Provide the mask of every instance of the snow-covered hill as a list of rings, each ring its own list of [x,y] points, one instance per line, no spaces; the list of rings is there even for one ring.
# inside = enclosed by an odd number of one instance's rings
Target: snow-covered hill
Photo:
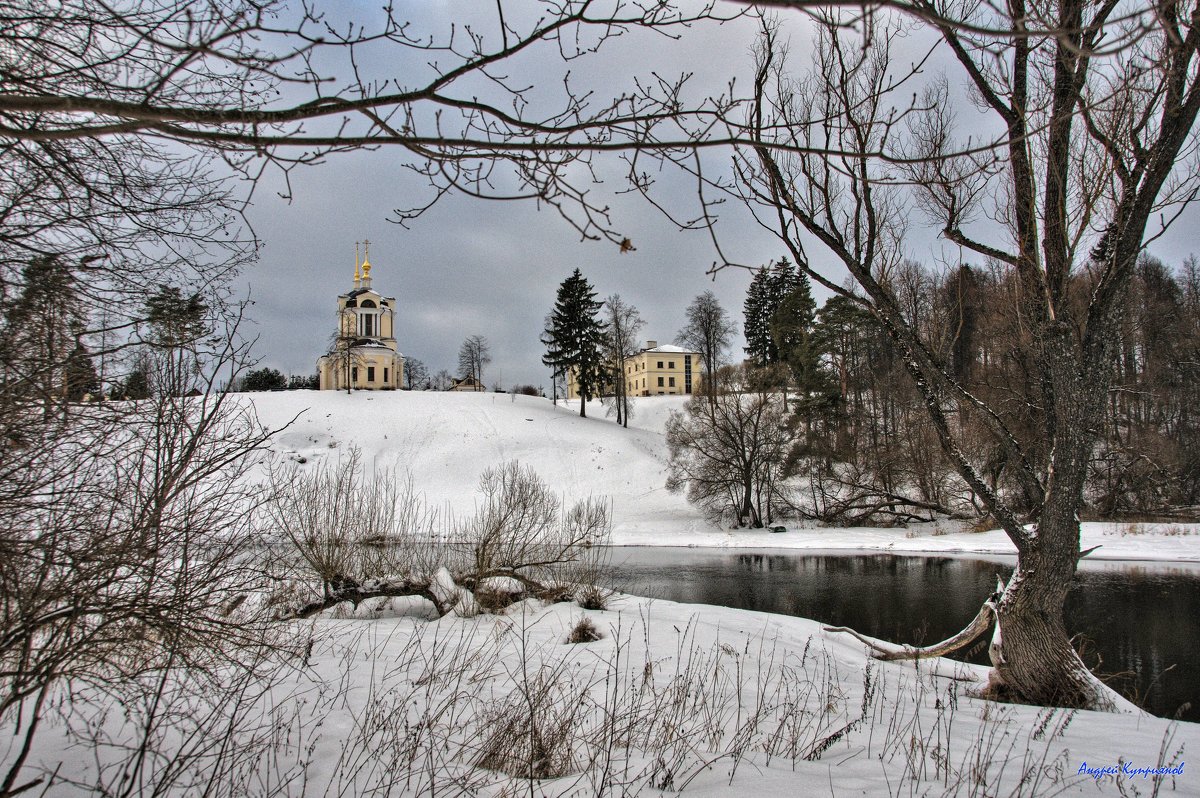
[[[411,475],[415,487],[435,506],[463,516],[473,511],[480,472],[510,459],[532,467],[567,503],[593,495],[611,500],[613,509],[613,542],[619,545],[668,545],[722,547],[762,547],[819,550],[866,550],[913,553],[1014,555],[1016,550],[1002,531],[972,532],[955,523],[939,522],[900,528],[824,528],[792,522],[786,535],[762,530],[729,530],[712,525],[680,495],[666,491],[667,457],[664,428],[670,413],[683,407],[687,397],[639,397],[629,430],[619,427],[598,401],[588,405],[589,418],[580,418],[577,403],[555,405],[543,398],[491,393],[369,392],[290,391],[238,395],[238,401],[252,403],[260,420],[271,429],[290,425],[271,440],[275,457],[303,460],[305,468],[343,456],[351,445],[361,448],[367,467],[396,468]],[[1086,523],[1082,525],[1082,548],[1100,547],[1083,562],[1088,566],[1101,560],[1155,560],[1200,563],[1200,524]]]
[[[667,533],[678,543],[680,535],[714,530],[682,496],[666,491],[667,455],[662,429],[671,410],[682,407],[686,397],[654,397],[639,399],[630,429],[618,427],[597,402],[589,407],[590,418],[580,418],[577,402],[568,407],[539,397],[486,393],[390,392],[345,394],[338,392],[294,391],[242,395],[241,401],[252,401],[260,420],[271,429],[296,421],[273,438],[271,449],[279,456],[305,461],[305,467],[340,457],[351,445],[361,448],[366,464],[409,472],[417,489],[435,506],[466,514],[473,509],[479,475],[486,468],[513,459],[531,467],[568,502],[594,495],[610,499],[613,505],[615,542],[623,543],[649,542]]]

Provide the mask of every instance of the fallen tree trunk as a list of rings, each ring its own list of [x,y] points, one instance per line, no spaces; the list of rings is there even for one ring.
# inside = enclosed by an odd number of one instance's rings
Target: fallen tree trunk
[[[433,592],[429,580],[372,580],[361,585],[351,580],[347,580],[337,583],[327,590],[325,596],[321,599],[307,603],[286,613],[286,617],[293,619],[307,618],[345,602],[349,602],[355,605],[370,599],[389,597],[420,597],[428,600],[433,604],[439,616],[444,616],[451,608]]]
[[[456,610],[469,614],[477,610],[482,597],[477,594],[499,579],[511,580],[520,587],[515,590],[491,590],[491,606],[505,606],[530,595],[548,601],[574,600],[581,585],[564,583],[544,583],[533,579],[512,568],[493,568],[478,574],[466,574],[456,578],[447,570],[441,569],[431,577],[380,578],[359,583],[348,577],[341,577],[326,584],[324,597],[284,611],[281,616],[288,619],[304,619],[348,601],[356,606],[365,601],[378,598],[419,597],[430,601],[439,617]],[[501,605],[495,604],[497,595],[504,595]]]
[[[849,634],[865,644],[873,650],[872,657],[881,661],[914,660],[944,656],[959,650],[977,639],[991,628],[996,612],[997,603],[1004,588],[1003,582],[998,581],[998,590],[986,600],[975,617],[964,629],[948,639],[926,647],[917,647],[904,644],[887,644],[867,637],[848,627],[824,627],[824,631]]]

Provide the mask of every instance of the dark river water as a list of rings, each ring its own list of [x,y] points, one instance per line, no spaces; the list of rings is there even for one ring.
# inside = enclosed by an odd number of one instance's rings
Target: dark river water
[[[995,589],[997,575],[1007,579],[1015,561],[877,554],[818,554],[780,550],[734,550],[615,547],[613,553],[617,589],[630,593],[689,603],[701,603],[806,617],[833,625],[846,625],[866,634],[891,641],[924,644],[940,641],[962,629],[976,614],[984,598]],[[1157,715],[1200,722],[1200,567],[1131,562],[1086,564],[1077,575],[1066,604],[1066,623],[1070,634],[1078,635],[1084,660],[1117,689]],[[986,650],[964,659],[987,664]]]

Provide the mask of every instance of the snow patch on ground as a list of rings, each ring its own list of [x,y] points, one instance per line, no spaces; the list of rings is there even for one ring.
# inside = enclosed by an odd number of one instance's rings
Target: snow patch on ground
[[[502,613],[431,618],[427,600],[410,598],[364,602],[291,627],[274,681],[248,687],[244,704],[211,706],[215,719],[236,711],[251,726],[228,746],[246,794],[331,795],[389,794],[538,795],[654,794],[790,796],[999,795],[1200,795],[1200,775],[1188,760],[1200,746],[1200,726],[1141,715],[1065,711],[982,702],[969,695],[985,678],[985,668],[949,661],[880,663],[869,658],[863,644],[808,619],[615,595],[603,611],[525,599]],[[245,396],[268,426],[285,428],[269,443],[274,456],[309,469],[358,445],[368,467],[408,471],[430,500],[465,514],[473,509],[476,482],[482,469],[513,458],[531,467],[567,498],[606,496],[613,500],[617,544],[1008,553],[1011,549],[1000,534],[928,529],[796,529],[780,534],[713,529],[681,497],[666,493],[662,423],[680,399],[641,400],[632,430],[533,398],[488,394],[282,392]],[[95,721],[96,745],[84,755],[65,733],[42,736],[32,762],[80,783],[78,794],[88,794],[97,767],[124,760],[139,708],[100,707]],[[1083,545],[1104,544],[1095,556],[1200,560],[1195,526],[1087,524]],[[522,760],[561,763],[561,774],[532,785],[501,771]],[[567,644],[568,632],[585,617],[604,634],[594,643]],[[207,749],[190,762],[164,756],[163,767],[196,768],[197,785],[209,776]],[[1159,784],[1127,771],[1147,767],[1179,768]],[[458,589],[440,573],[430,590],[448,602]],[[179,735],[200,715],[182,713]],[[181,786],[165,794],[199,794]],[[520,722],[533,716],[537,733]]]
[[[265,754],[246,761],[251,783],[297,785],[287,794],[427,794],[576,796],[596,794],[725,796],[751,790],[762,798],[798,796],[1150,795],[1153,781],[1115,773],[1096,779],[1083,768],[1182,767],[1182,772],[1164,780],[1162,794],[1200,796],[1200,778],[1187,760],[1200,743],[1200,726],[1143,716],[1055,710],[978,701],[969,695],[984,679],[984,668],[948,661],[883,663],[869,660],[861,643],[803,619],[615,595],[605,611],[585,611],[572,604],[518,603],[499,616],[322,620],[297,627],[297,639],[314,636],[303,666],[285,669],[270,693],[272,726],[258,742]],[[566,644],[569,629],[586,616],[604,635],[594,643]],[[531,785],[508,771],[551,762],[560,770]],[[88,767],[88,758],[44,750],[42,756],[62,755],[66,772]],[[531,763],[530,740],[539,748]]]

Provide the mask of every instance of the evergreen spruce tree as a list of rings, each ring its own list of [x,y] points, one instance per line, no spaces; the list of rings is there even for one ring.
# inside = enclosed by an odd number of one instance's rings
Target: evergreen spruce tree
[[[749,358],[756,366],[763,367],[781,362],[781,356],[772,332],[772,323],[776,312],[784,301],[799,285],[799,276],[790,261],[785,257],[768,267],[762,267],[755,275],[748,290],[744,308],[745,317],[744,334],[747,341],[746,352]]]
[[[792,275],[790,292],[783,297],[772,316],[770,325],[771,337],[776,347],[780,361],[787,366],[802,396],[818,391],[821,381],[819,370],[820,352],[813,337],[816,306],[807,277],[803,274]]]
[[[93,364],[91,355],[86,345],[78,341],[66,361],[64,369],[64,377],[66,384],[66,397],[68,401],[79,402],[88,397],[96,397],[100,393],[101,387],[98,373]]]
[[[765,314],[767,300],[769,273],[766,267],[762,267],[755,274],[748,289],[744,305],[744,319],[743,330],[746,343],[745,352],[752,363],[757,366],[764,366],[769,362],[770,352],[773,345],[770,338],[769,321],[770,317]]]
[[[119,398],[129,400],[140,400],[149,398],[152,394],[154,387],[152,373],[153,365],[148,355],[141,351],[134,359],[131,369],[118,392]]]
[[[767,295],[768,301],[769,318],[773,317],[784,301],[800,285],[800,275],[796,269],[785,256],[775,263],[770,270]]]
[[[581,401],[580,415],[586,418],[586,402],[599,394],[608,373],[603,353],[606,326],[598,317],[602,304],[586,279],[577,268],[560,286],[554,309],[547,321],[547,326],[541,339],[548,349],[542,362],[561,375],[575,374]]]
[[[287,378],[280,371],[267,367],[247,372],[243,382],[241,390],[249,392],[282,390],[288,387]]]

